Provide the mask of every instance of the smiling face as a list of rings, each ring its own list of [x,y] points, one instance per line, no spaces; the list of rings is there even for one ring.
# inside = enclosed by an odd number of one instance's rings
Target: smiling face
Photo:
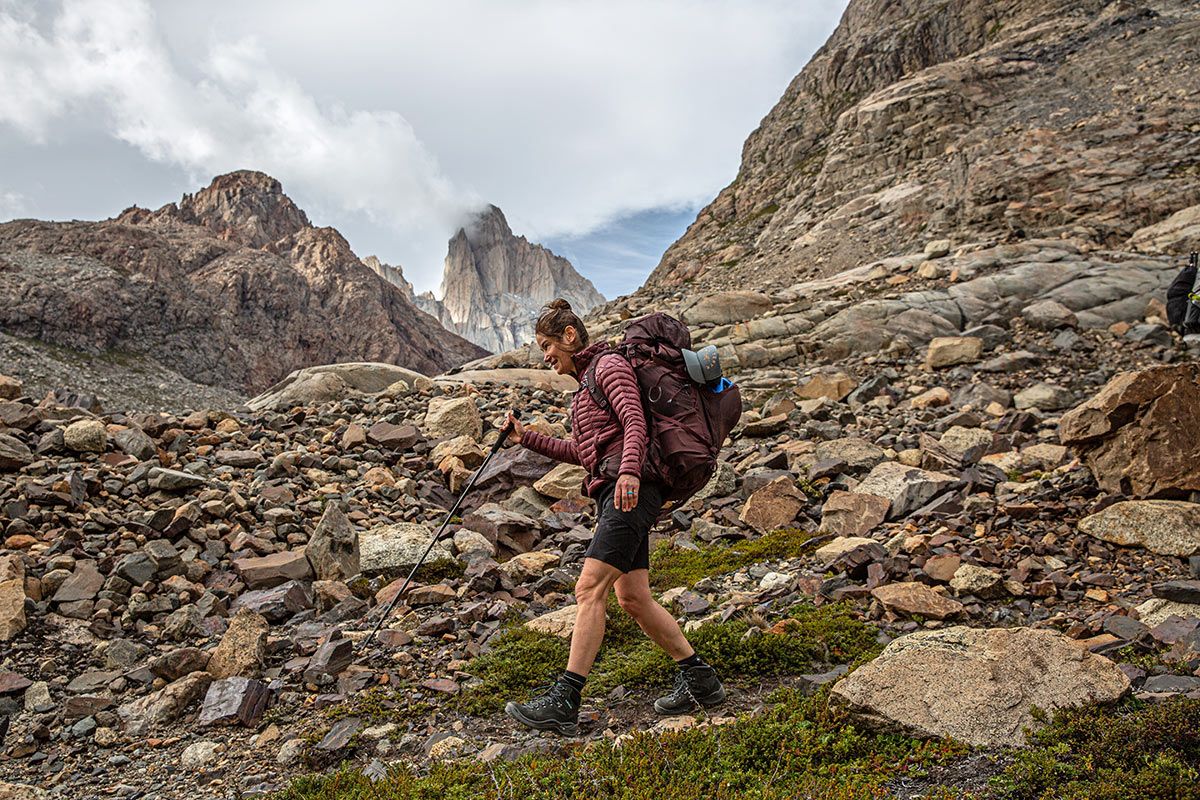
[[[536,336],[537,343],[544,353],[544,361],[559,374],[574,374],[573,354],[578,350],[578,337],[574,327],[569,325],[564,328],[562,337],[554,337],[539,333]]]

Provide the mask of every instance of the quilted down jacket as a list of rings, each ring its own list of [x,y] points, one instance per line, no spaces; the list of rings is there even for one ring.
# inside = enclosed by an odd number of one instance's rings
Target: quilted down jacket
[[[589,497],[603,484],[614,479],[619,474],[628,474],[640,478],[648,442],[648,430],[636,377],[628,361],[617,353],[606,354],[610,348],[607,342],[597,342],[574,355],[575,377],[585,375],[593,358],[598,358],[596,380],[612,407],[613,414],[601,408],[587,390],[574,393],[570,413],[572,435],[568,440],[549,437],[526,429],[520,441],[523,446],[557,460],[581,465],[589,472],[585,492]]]

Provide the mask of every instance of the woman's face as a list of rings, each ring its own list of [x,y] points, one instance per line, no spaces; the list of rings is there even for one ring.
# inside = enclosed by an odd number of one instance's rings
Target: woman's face
[[[561,337],[548,336],[541,333],[536,333],[536,340],[544,355],[544,361],[559,374],[572,374],[574,370],[573,356],[578,343],[578,337],[574,326],[566,326]]]

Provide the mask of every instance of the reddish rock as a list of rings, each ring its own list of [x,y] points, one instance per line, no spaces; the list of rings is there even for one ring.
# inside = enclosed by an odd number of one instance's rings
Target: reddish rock
[[[794,480],[788,477],[780,477],[753,493],[748,499],[739,517],[740,521],[749,525],[760,532],[764,532],[784,527],[792,523],[807,503],[807,499],[796,486]]]
[[[1102,489],[1139,498],[1185,496],[1192,491],[1200,491],[1200,378],[1200,364],[1188,363],[1119,374],[1108,382],[1097,394],[1063,416],[1058,424],[1061,443],[1073,447],[1088,464]]]
[[[923,584],[911,582],[884,585],[871,590],[871,594],[888,610],[904,616],[918,616],[931,619],[942,620],[959,614],[963,608],[963,604],[954,599],[942,596]]]
[[[232,566],[249,588],[254,589],[274,587],[290,580],[311,580],[313,576],[310,564],[303,550],[279,552],[258,558],[235,559]]]

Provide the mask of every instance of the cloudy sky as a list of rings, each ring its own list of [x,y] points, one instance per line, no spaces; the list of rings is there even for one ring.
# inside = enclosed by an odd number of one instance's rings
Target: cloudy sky
[[[515,232],[565,255],[609,298],[635,289],[700,209],[736,175],[742,143],[837,24],[847,0],[425,0],[352,0],[336,4],[311,0],[208,0],[198,3],[127,0],[0,0],[0,218],[103,219],[133,204],[154,209],[208,183],[213,175],[239,168],[259,169],[276,177],[316,224],[338,227],[358,253],[401,265],[419,290],[437,288],[447,241],[473,209],[490,202],[502,208]]]

